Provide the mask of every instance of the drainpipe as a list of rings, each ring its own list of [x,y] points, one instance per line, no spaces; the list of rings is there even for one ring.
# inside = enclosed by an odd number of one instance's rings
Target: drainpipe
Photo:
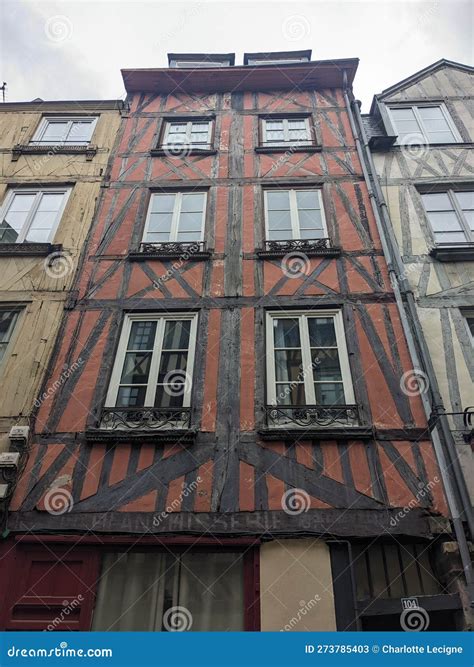
[[[416,367],[423,370],[427,376],[432,396],[431,400],[426,392],[421,392],[420,396],[428,422],[433,412],[432,399],[436,410],[444,410],[427,346],[418,321],[413,295],[407,283],[400,254],[391,223],[387,206],[378,179],[357,103],[349,101],[347,74],[343,71],[343,93],[350,123],[379,234],[392,286],[411,357]],[[474,535],[474,524],[469,497],[446,417],[440,414],[431,433],[434,448],[436,453],[456,537],[458,543],[469,594],[471,607],[474,607],[474,580],[468,543],[464,531],[461,508],[468,523],[471,536]],[[414,337],[407,315],[402,297],[402,293],[405,298],[411,322],[415,324],[417,333]],[[450,467],[453,471],[456,485],[453,489],[452,477],[448,472]],[[445,449],[438,428],[444,436]]]

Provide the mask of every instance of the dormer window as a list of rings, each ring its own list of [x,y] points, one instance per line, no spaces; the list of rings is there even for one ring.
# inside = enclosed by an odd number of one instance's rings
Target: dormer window
[[[244,65],[258,66],[263,65],[282,65],[308,63],[311,58],[311,50],[306,51],[273,52],[265,53],[248,53],[244,54]]]
[[[169,54],[168,56],[170,68],[181,68],[185,69],[200,68],[211,68],[228,67],[234,65],[234,54]]]
[[[424,105],[396,106],[389,107],[389,111],[393,125],[398,136],[397,143],[402,145],[408,142],[412,144],[419,140],[419,144],[436,144],[457,143],[462,141],[457,129],[444,104],[422,104]]]

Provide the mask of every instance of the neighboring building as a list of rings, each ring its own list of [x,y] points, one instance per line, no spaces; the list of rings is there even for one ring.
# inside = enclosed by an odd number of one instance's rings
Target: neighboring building
[[[103,191],[71,302],[43,391],[61,380],[61,389],[43,401],[37,415],[29,460],[13,498],[4,550],[5,575],[0,626],[12,629],[49,628],[136,630],[297,630],[399,629],[403,598],[414,597],[429,612],[431,629],[451,629],[463,625],[457,582],[446,578],[444,541],[453,539],[443,485],[419,393],[412,390],[413,369],[359,157],[348,100],[358,60],[310,61],[310,53],[246,54],[244,66],[233,66],[233,55],[170,54],[170,68],[123,71],[129,104],[111,160],[109,185]],[[65,613],[63,599],[77,603]]]
[[[472,117],[474,94],[474,68],[446,60],[440,60],[375,96],[370,115],[365,116],[366,127],[382,189],[390,211],[390,215],[403,263],[406,280],[414,294],[419,322],[428,347],[435,376],[445,410],[449,415],[449,425],[473,504],[474,500],[474,238],[474,126]]]

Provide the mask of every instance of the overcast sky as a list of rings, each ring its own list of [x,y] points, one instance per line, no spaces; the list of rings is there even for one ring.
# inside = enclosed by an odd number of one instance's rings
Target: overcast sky
[[[7,81],[7,101],[25,101],[39,97],[46,100],[124,98],[120,68],[167,66],[167,52],[236,52],[236,64],[242,64],[242,52],[312,49],[314,59],[358,57],[360,62],[354,85],[355,95],[363,100],[363,110],[367,111],[374,94],[443,57],[467,64],[473,64],[473,3],[451,0],[435,2],[370,1],[330,2],[289,0],[281,3],[264,0],[224,2],[215,0],[175,1],[60,0],[0,0],[2,9],[0,81]]]

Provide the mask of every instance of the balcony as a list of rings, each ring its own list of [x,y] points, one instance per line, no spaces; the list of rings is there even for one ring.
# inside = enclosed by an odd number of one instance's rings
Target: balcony
[[[372,428],[362,424],[358,405],[334,405],[330,406],[314,405],[292,406],[265,406],[265,427],[259,432],[263,439],[275,440],[282,439],[292,439],[296,437],[319,438],[327,438],[345,435],[352,438],[372,435]]]
[[[170,407],[164,408],[142,407],[107,407],[102,410],[97,428],[91,429],[86,432],[87,439],[92,441],[119,440],[150,439],[173,442],[179,441],[184,442],[193,440],[194,432],[191,428],[191,407]]]
[[[279,240],[265,240],[263,249],[257,250],[257,256],[263,258],[276,258],[283,257],[289,253],[299,252],[309,257],[313,256],[336,257],[341,254],[341,248],[337,246],[332,246],[330,238],[319,238],[317,239],[301,239]]]
[[[145,242],[141,243],[138,249],[129,253],[129,259],[137,261],[145,261],[149,259],[178,259],[184,261],[207,260],[212,254],[206,250],[204,242],[192,242],[173,242],[151,243]]]

